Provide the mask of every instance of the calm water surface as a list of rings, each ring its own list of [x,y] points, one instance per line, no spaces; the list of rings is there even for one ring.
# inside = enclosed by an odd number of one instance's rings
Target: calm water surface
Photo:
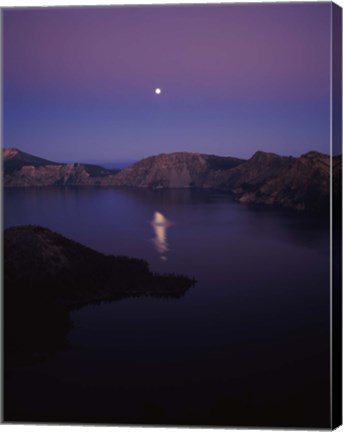
[[[229,196],[208,192],[184,190],[158,191],[96,188],[5,189],[4,200],[4,227],[22,224],[40,224],[104,253],[127,255],[146,259],[154,271],[180,273],[195,277],[199,282],[180,299],[131,298],[115,302],[86,306],[72,312],[73,327],[69,335],[69,349],[32,366],[18,369],[10,376],[7,395],[8,409],[16,410],[22,418],[51,421],[207,424],[324,427],[329,426],[329,230],[325,221],[294,212],[251,207],[234,203]],[[168,223],[160,227],[151,225],[155,212],[160,212]]]

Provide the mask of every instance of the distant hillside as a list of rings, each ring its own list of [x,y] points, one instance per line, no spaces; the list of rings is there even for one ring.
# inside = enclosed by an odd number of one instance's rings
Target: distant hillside
[[[163,188],[204,188],[218,190],[233,194],[239,202],[256,204],[273,205],[301,210],[322,211],[329,209],[330,191],[330,156],[312,151],[298,157],[288,157],[258,151],[248,160],[195,153],[179,152],[148,157],[118,172],[114,172],[97,166],[78,164],[58,164],[23,153],[15,149],[4,149],[4,186],[9,187],[38,186],[56,185],[133,187],[158,189]],[[332,165],[334,180],[333,186],[334,196],[339,196],[341,189],[341,156],[334,156]]]
[[[86,164],[73,164],[59,163],[51,161],[26,153],[14,148],[4,148],[3,153],[4,181],[4,185],[9,187],[12,186],[16,187],[39,186],[64,185],[90,185],[95,184],[98,178],[115,174],[119,170],[109,170],[96,165]]]
[[[15,148],[3,148],[3,153],[4,171],[5,175],[14,173],[16,171],[20,170],[22,167],[27,166],[39,167],[44,166],[55,166],[59,163],[54,162],[38,157],[32,155],[21,151]]]

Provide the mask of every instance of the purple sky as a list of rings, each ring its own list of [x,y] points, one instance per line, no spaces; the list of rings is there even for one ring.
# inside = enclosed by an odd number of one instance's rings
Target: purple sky
[[[12,147],[58,161],[87,161],[104,162],[134,160],[161,152],[192,151],[249,158],[257,149],[295,156],[314,149],[329,154],[330,26],[330,3],[238,4],[182,6],[125,6],[110,7],[5,9],[4,14],[4,146]],[[154,87],[162,88],[162,95],[154,95]]]

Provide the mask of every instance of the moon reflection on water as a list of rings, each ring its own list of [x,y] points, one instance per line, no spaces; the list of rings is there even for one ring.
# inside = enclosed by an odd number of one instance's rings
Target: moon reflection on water
[[[159,255],[161,260],[165,261],[168,259],[166,254],[169,250],[169,247],[167,235],[167,229],[173,224],[161,213],[157,211],[154,214],[151,224],[153,228],[155,236],[153,239],[153,242],[156,250]]]

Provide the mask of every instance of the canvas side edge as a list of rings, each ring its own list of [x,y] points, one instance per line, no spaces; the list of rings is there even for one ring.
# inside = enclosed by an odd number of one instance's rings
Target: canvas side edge
[[[342,170],[342,9],[332,2],[331,55],[331,165],[331,245],[332,251],[331,300],[331,394],[331,428],[334,429],[338,427],[342,424],[342,178],[341,174]]]

